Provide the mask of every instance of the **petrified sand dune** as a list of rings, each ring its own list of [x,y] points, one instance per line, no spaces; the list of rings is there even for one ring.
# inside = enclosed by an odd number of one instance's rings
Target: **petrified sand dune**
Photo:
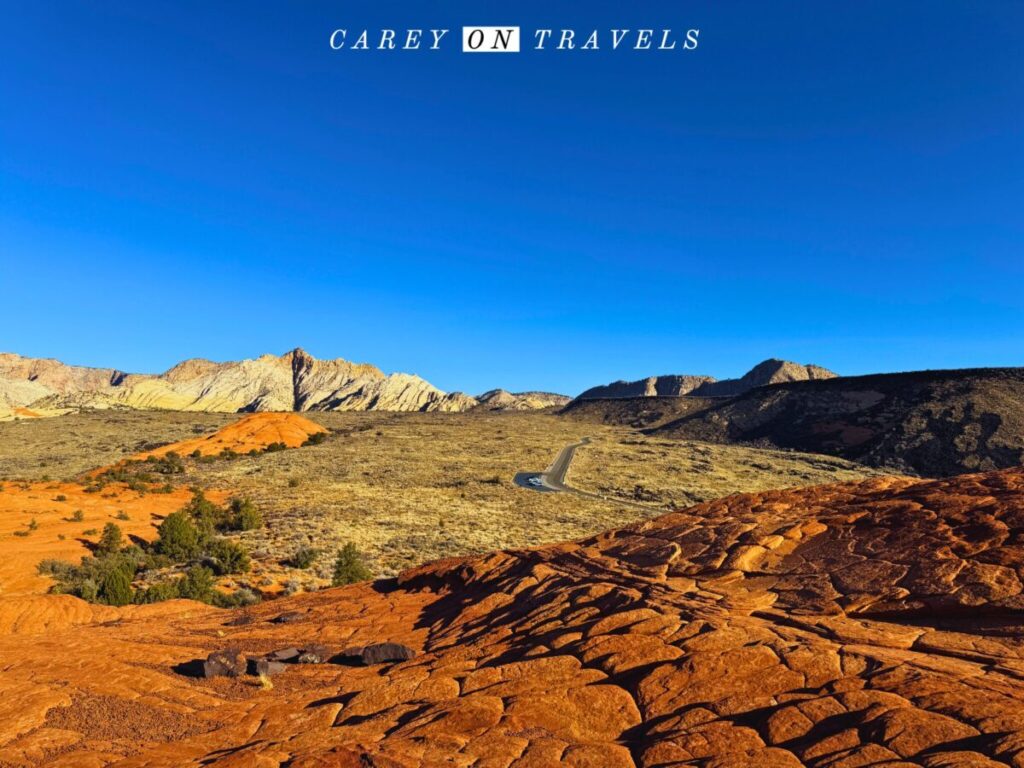
[[[205,456],[216,455],[227,449],[243,454],[252,450],[263,450],[273,444],[282,444],[289,448],[300,447],[312,435],[327,432],[326,428],[296,413],[257,413],[245,416],[209,435],[169,444],[137,455],[133,459],[144,459],[150,456],[160,457],[174,451],[181,456],[189,455],[196,451]]]
[[[1024,469],[930,482],[893,478],[799,490],[733,496],[574,543],[434,563],[404,573],[395,584],[368,584],[289,598],[231,614],[182,602],[62,629],[52,620],[45,635],[0,635],[4,696],[0,708],[0,766],[286,766],[290,768],[444,766],[824,767],[881,766],[1024,766],[1024,586]],[[238,648],[252,655],[319,642],[336,650],[386,641],[404,643],[419,652],[411,661],[371,666],[289,665],[266,691],[244,678],[196,680],[189,675],[212,650]]]

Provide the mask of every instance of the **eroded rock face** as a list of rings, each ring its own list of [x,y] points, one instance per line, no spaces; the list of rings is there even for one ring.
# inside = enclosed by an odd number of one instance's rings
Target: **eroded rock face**
[[[1024,469],[929,482],[892,478],[808,489],[732,496],[578,542],[433,563],[404,573],[396,585],[368,584],[298,596],[247,609],[255,621],[233,627],[230,614],[185,602],[105,611],[86,624],[48,622],[45,635],[0,635],[0,765],[249,766],[509,766],[607,766],[751,768],[1022,766],[1024,754]],[[179,669],[222,648],[238,648],[251,657],[314,643],[348,650],[393,641],[416,651],[415,658],[381,665],[295,664],[267,691],[250,678],[194,679]],[[71,703],[79,710],[148,722],[188,722],[126,741],[99,716],[69,719]],[[301,616],[288,624],[270,622],[287,609]]]
[[[298,348],[280,356],[264,355],[256,359],[221,363],[198,359],[185,360],[161,375],[127,374],[111,369],[96,369],[65,365],[55,360],[41,360],[0,353],[0,405],[7,411],[36,404],[47,413],[82,407],[120,407],[217,412],[374,410],[397,411],[465,411],[477,406],[479,401],[461,393],[445,393],[418,376],[401,373],[387,375],[374,366],[342,360],[320,360]]]
[[[694,375],[661,375],[634,381],[618,381],[590,388],[579,395],[576,399],[583,400],[609,398],[661,397],[680,397],[689,395],[700,386],[715,382],[714,377]]]
[[[823,367],[811,364],[806,365],[772,358],[761,362],[741,377],[737,379],[729,379],[707,383],[699,387],[692,393],[696,396],[717,397],[735,396],[758,387],[790,382],[837,378],[837,374]]]

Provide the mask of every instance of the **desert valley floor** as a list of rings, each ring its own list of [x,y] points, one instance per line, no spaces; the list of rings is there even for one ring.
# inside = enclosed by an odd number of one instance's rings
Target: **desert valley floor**
[[[236,766],[305,768],[439,766],[808,766],[838,768],[1024,765],[1024,541],[1024,471],[1016,468],[933,481],[903,477],[826,456],[658,437],[629,428],[535,413],[467,414],[332,413],[239,415],[108,411],[0,423],[0,766]],[[227,610],[183,600],[117,608],[54,594],[35,566],[45,558],[78,559],[96,546],[100,528],[112,521],[143,542],[162,519],[188,501],[196,487],[218,503],[235,495],[254,501],[266,524],[234,536],[253,553],[252,572],[220,580],[222,590],[250,589],[266,596],[258,606]],[[287,564],[300,546],[332,550],[355,543],[378,580],[329,589],[327,561],[302,569]],[[287,649],[317,649],[317,663],[289,663],[264,676],[202,677],[203,661],[216,651],[254,660]],[[573,460],[567,482],[602,499],[521,489],[511,481],[516,471],[545,469],[559,449],[583,436],[592,438]],[[181,471],[160,488],[121,475],[97,488],[98,469],[172,450],[185,457]],[[401,643],[412,658],[375,663],[357,649]]]
[[[249,457],[236,441],[247,437],[228,436],[241,455],[212,462],[186,461],[185,472],[170,478],[177,489],[199,488],[251,498],[265,514],[267,527],[242,535],[253,551],[266,554],[266,562],[285,558],[303,544],[329,549],[352,541],[368,556],[377,576],[394,576],[402,569],[436,558],[572,539],[733,492],[807,485],[879,475],[880,471],[826,456],[646,437],[632,429],[582,422],[536,413],[452,414],[344,412],[249,416],[250,423],[280,416],[289,423],[330,430],[325,443]],[[62,492],[46,482],[72,481],[97,467],[109,465],[162,444],[208,436],[239,421],[238,415],[132,411],[98,411],[47,419],[0,422],[0,477],[33,481],[43,508],[37,522],[67,515],[77,502],[47,503]],[[607,502],[564,494],[539,494],[516,487],[512,479],[519,470],[544,470],[561,448],[583,436],[591,436],[591,445],[579,451],[567,477],[576,487],[608,496]],[[110,503],[110,515],[85,518],[81,530],[100,528],[120,507]],[[152,494],[132,501],[143,509],[160,497]],[[15,503],[18,488],[13,485],[1,502]],[[278,439],[276,431],[263,434],[261,446]],[[293,573],[290,577],[314,582],[311,573]],[[296,446],[307,435],[298,428]]]

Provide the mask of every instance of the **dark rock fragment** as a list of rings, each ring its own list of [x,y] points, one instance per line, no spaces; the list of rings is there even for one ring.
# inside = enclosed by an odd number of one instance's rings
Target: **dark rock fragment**
[[[363,648],[360,655],[364,664],[371,665],[389,662],[404,661],[414,658],[416,654],[414,650],[402,644],[386,642],[370,645]]]
[[[271,620],[271,622],[276,624],[291,623],[299,621],[304,618],[305,614],[297,611],[289,612],[279,615]]]
[[[237,677],[245,674],[248,664],[247,660],[238,649],[230,648],[210,653],[203,665],[203,675],[207,678],[222,676]]]
[[[259,659],[256,663],[256,674],[270,677],[285,671],[286,666],[283,662],[266,659]]]
[[[330,650],[326,646],[315,644],[305,647],[295,660],[302,664],[319,664],[327,661],[331,654]]]
[[[294,662],[299,658],[301,652],[298,648],[290,647],[274,651],[266,655],[267,659],[272,661],[289,663]]]

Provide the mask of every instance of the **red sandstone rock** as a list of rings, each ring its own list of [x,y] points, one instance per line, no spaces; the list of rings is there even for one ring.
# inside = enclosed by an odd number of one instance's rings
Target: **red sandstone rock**
[[[26,620],[29,607],[0,599],[0,766],[225,767],[357,768],[587,766],[661,768],[905,768],[984,768],[1024,765],[1024,469],[926,482],[889,478],[860,483],[729,497],[575,543],[435,563],[403,574],[390,592],[363,585],[296,596],[247,609],[254,621],[233,626],[229,614],[186,602],[120,609],[86,606],[68,597],[46,596],[46,622]],[[256,659],[281,648],[321,645],[359,655],[384,639],[418,651],[398,664],[297,664],[265,691],[251,678],[195,679],[182,666],[227,646]],[[298,614],[296,622],[271,623],[285,612]]]

